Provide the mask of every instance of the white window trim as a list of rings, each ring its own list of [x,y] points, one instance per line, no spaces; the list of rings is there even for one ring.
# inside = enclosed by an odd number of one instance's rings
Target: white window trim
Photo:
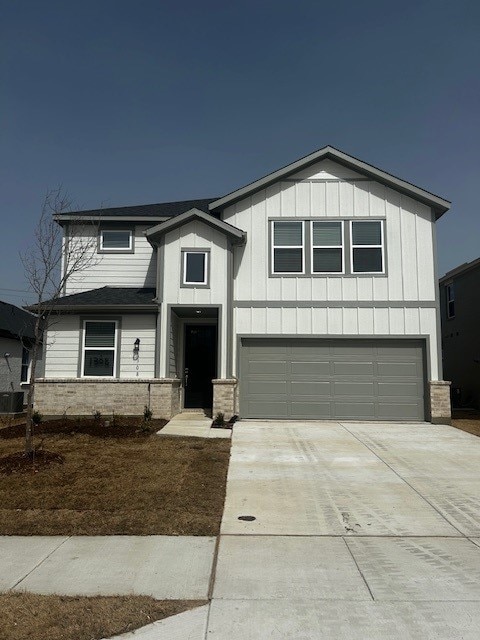
[[[271,223],[271,273],[274,275],[283,275],[296,276],[305,275],[305,220],[294,221],[301,223],[302,235],[302,245],[275,245],[274,239],[275,229],[275,223],[279,222],[280,223],[284,221],[280,220],[272,220]],[[275,271],[274,267],[275,263],[275,249],[298,249],[299,247],[302,251],[302,271],[289,272],[279,271]]]
[[[375,220],[350,220],[350,256],[351,274],[354,275],[379,275],[385,274],[385,253],[384,230],[384,220],[373,219]],[[382,270],[380,271],[372,271],[368,272],[364,271],[355,271],[354,268],[353,254],[356,248],[381,248]],[[353,223],[364,223],[367,222],[379,222],[381,231],[381,244],[371,245],[354,245],[353,240]]]
[[[102,229],[100,232],[100,250],[103,251],[110,252],[110,251],[114,252],[118,251],[119,252],[131,251],[133,247],[133,233],[131,229]],[[105,232],[110,233],[129,233],[129,247],[109,247],[105,248],[103,245],[103,235]]]
[[[22,347],[22,353],[21,372],[21,376],[24,368],[23,361],[23,348],[27,350],[29,355],[28,360],[27,373],[26,380],[21,380],[20,383],[21,387],[22,385],[29,386],[31,377],[32,360],[31,355],[31,349],[28,349],[25,347]]]
[[[116,320],[98,319],[100,320],[93,319],[83,320],[82,354],[81,373],[81,378],[98,379],[105,378],[109,379],[116,378],[117,357],[118,337],[118,321]],[[113,372],[111,376],[90,376],[84,374],[85,358],[85,354],[87,350],[90,351],[106,350],[113,351]],[[86,324],[90,322],[101,323],[115,323],[114,347],[85,347],[86,337]]]
[[[454,284],[455,283],[451,282],[445,285],[447,316],[448,319],[453,319],[455,316],[455,295]],[[453,307],[454,311],[453,314],[450,314],[450,303],[453,302]],[[450,292],[454,293],[453,294],[453,298],[450,297]]]
[[[321,274],[329,275],[333,274],[338,275],[345,275],[345,253],[344,222],[343,220],[310,220],[310,236],[311,240],[310,255],[311,273],[316,275]],[[342,271],[314,271],[314,261],[313,257],[314,253],[314,249],[337,249],[341,247],[342,253]],[[313,230],[314,223],[325,223],[328,222],[340,222],[341,228],[341,237],[342,245],[314,245],[313,240],[314,237]]]
[[[208,258],[209,252],[202,250],[194,251],[196,250],[183,250],[183,276],[182,285],[195,285],[200,286],[208,284]],[[203,281],[187,281],[187,256],[190,254],[200,254],[204,255],[204,277]]]

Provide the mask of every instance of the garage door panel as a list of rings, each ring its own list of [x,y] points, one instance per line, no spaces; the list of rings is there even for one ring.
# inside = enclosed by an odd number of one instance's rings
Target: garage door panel
[[[292,376],[299,375],[306,377],[307,376],[329,376],[330,374],[331,363],[328,361],[291,361],[291,372]]]
[[[336,417],[340,419],[357,419],[361,418],[368,419],[374,419],[376,414],[374,402],[334,402],[333,406]]]
[[[290,391],[292,398],[300,397],[304,398],[308,398],[312,396],[331,396],[331,381],[325,381],[312,382],[308,381],[292,381]]]
[[[343,375],[374,376],[374,366],[373,362],[348,362],[333,362],[333,375]]]
[[[317,419],[330,419],[331,413],[331,402],[299,402],[293,401],[291,404],[291,413],[290,417],[295,418],[304,418],[311,419],[312,415],[315,415]]]
[[[421,395],[422,390],[421,386],[416,382],[406,382],[398,381],[396,382],[378,383],[378,397],[384,397],[395,398],[401,396],[409,398]]]
[[[261,394],[262,395],[267,395],[269,394],[278,395],[282,400],[287,392],[287,382],[284,380],[256,380],[254,379],[248,382],[248,392],[250,397]]]
[[[248,403],[248,415],[254,416],[258,418],[271,418],[272,416],[276,418],[285,418],[290,417],[289,407],[285,401],[281,402],[282,401],[273,402],[258,400],[260,401],[252,400]]]
[[[375,393],[375,382],[357,382],[351,381],[349,382],[334,382],[333,385],[334,395],[345,396],[367,396],[373,397]]]
[[[359,419],[376,420],[401,419],[424,420],[424,344],[421,340],[377,339],[333,339],[291,338],[279,339],[253,338],[242,341],[240,357],[240,410],[242,417],[259,418]]]
[[[263,361],[256,360],[250,362],[249,367],[249,371],[250,375],[280,375],[285,376],[287,369],[287,363],[284,361],[271,361],[273,360]]]
[[[393,420],[418,419],[419,406],[417,404],[403,403],[391,403],[387,404],[380,404],[378,412],[378,419]]]
[[[419,363],[415,362],[378,362],[378,372],[379,376],[385,376],[404,377],[409,376],[414,378],[418,376]]]

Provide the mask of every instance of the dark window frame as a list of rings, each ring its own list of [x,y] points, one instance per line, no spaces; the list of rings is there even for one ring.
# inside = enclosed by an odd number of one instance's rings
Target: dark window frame
[[[445,285],[445,293],[446,307],[447,319],[453,319],[455,316],[455,289],[454,284],[455,283],[451,282]]]

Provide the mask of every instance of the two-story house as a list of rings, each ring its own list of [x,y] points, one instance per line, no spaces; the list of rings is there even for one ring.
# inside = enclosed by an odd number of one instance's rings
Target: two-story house
[[[443,352],[443,363],[445,374],[452,383],[453,402],[459,406],[464,406],[480,408],[480,334],[479,330],[480,320],[480,258],[473,261],[465,263],[446,273],[439,281],[440,291],[442,340]]]
[[[98,260],[87,272],[67,284],[54,326],[48,331],[45,374],[37,386],[36,405],[43,414],[88,414],[94,411],[139,414],[147,404],[156,416],[169,418],[185,408],[205,407],[243,418],[273,418],[449,421],[449,386],[442,378],[435,250],[435,221],[449,209],[449,202],[331,147],[326,147],[220,198],[76,212],[55,218],[65,231],[65,243],[68,247],[70,224],[85,221],[83,234],[96,234],[95,250]]]

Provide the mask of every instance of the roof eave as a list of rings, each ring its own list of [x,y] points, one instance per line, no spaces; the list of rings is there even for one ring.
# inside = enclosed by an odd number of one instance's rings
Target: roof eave
[[[211,211],[222,209],[272,184],[277,181],[301,170],[323,159],[332,159],[349,168],[355,170],[428,205],[435,211],[436,219],[440,218],[451,206],[450,202],[373,166],[330,146],[327,146],[298,160],[213,202],[208,206]]]
[[[158,311],[158,304],[109,304],[93,304],[82,304],[60,305],[54,308],[52,312],[54,314],[73,311],[80,312],[117,311],[115,312],[134,311]]]
[[[64,215],[59,214],[53,216],[53,219],[60,224],[67,222],[74,222],[78,224],[81,224],[85,222],[112,222],[135,223],[149,223],[147,222],[157,223],[169,220],[171,218],[164,216],[110,216],[106,215],[88,216],[76,216],[68,214]]]

